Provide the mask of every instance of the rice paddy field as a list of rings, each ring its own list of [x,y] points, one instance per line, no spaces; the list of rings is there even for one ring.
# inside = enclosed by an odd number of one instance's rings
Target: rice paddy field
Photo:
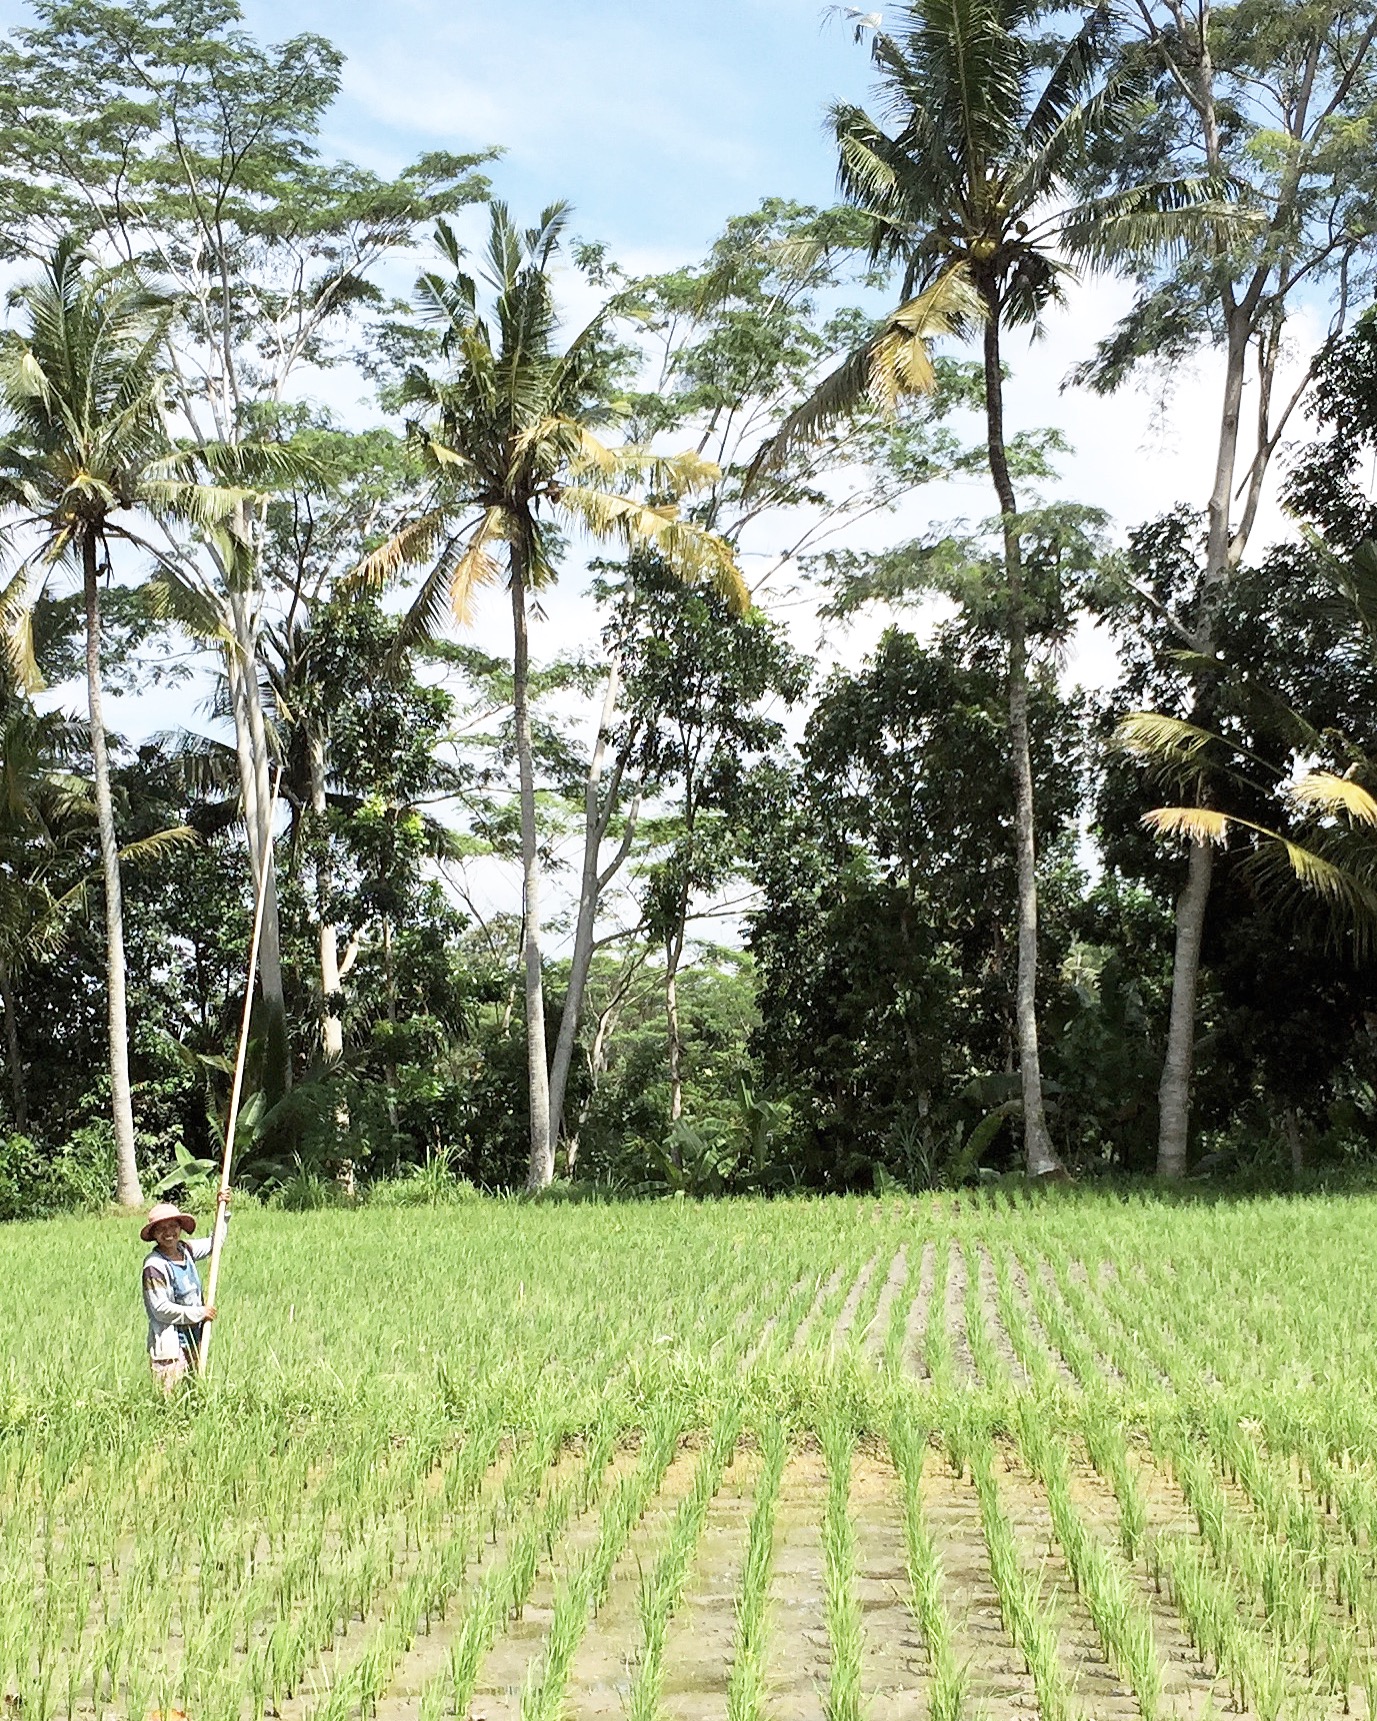
[[[1371,1198],[1126,1203],[1074,1191],[900,1200],[563,1207],[477,1202],[448,1209],[238,1215],[227,1250],[213,1381],[164,1405],[147,1381],[135,1223],[96,1219],[0,1228],[0,1690],[10,1721],[185,1715],[189,1721],[556,1721],[560,1716],[801,1721],[1046,1717],[1362,1716],[1377,1713],[1377,1251]]]

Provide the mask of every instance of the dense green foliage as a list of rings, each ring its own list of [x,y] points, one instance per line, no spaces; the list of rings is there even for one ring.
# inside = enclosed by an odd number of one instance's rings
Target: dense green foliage
[[[456,1175],[479,1187],[706,1193],[956,1186],[1020,1165],[1092,1175],[1198,1166],[1287,1178],[1365,1163],[1377,1121],[1377,502],[1377,323],[1367,130],[1376,114],[1369,8],[1041,13],[1018,0],[909,0],[871,43],[884,106],[834,111],[845,205],[821,210],[766,196],[693,264],[634,280],[553,206],[528,230],[489,195],[485,156],[428,155],[391,181],[321,152],[340,56],[317,36],[262,46],[228,0],[133,0],[91,11],[44,0],[2,51],[0,238],[26,281],[0,342],[5,579],[0,584],[0,1219],[39,1216],[177,1182],[220,1154],[256,899],[264,925],[237,1164],[243,1186],[292,1203],[357,1200],[374,1180]],[[1096,389],[1199,349],[1223,360],[1217,473],[1161,519],[1117,521],[1057,488],[1061,433],[1005,426],[1020,383],[1008,329],[1047,316],[1089,262],[1135,279],[1134,309],[1078,373]],[[905,533],[929,486],[980,478],[994,519]],[[100,719],[100,682],[179,718],[126,737]],[[375,404],[345,423],[312,403],[324,371],[343,368]],[[511,597],[510,641],[488,654],[467,629],[487,586]],[[1078,641],[1112,638],[1118,680],[1094,694],[1075,686]],[[409,306],[383,295],[379,271],[411,246],[423,271]],[[1253,540],[1268,483],[1301,531],[1271,546]],[[562,326],[571,273],[601,306],[580,332]],[[1236,410],[1246,372],[1261,397],[1255,435]],[[542,601],[579,616],[574,639],[544,625]]]

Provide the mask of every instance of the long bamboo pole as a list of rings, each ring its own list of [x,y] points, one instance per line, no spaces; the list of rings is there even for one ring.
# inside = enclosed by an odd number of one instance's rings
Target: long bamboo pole
[[[205,1299],[207,1305],[215,1307],[221,1259],[226,1233],[235,1137],[241,1101],[262,929],[273,858],[269,847],[265,844],[258,878],[244,1002],[225,1133],[225,1145],[217,1201]],[[203,1325],[196,1368],[203,1379],[208,1376],[211,1346],[216,1324],[212,1321]],[[268,810],[267,843],[271,843],[272,825],[283,771],[279,764]]]

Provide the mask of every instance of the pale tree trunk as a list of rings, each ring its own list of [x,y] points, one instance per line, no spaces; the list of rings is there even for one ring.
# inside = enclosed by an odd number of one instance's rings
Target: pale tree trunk
[[[1064,1169],[1052,1145],[1045,1115],[1037,1018],[1038,903],[1036,865],[1034,788],[1030,750],[1026,610],[1016,503],[1004,443],[999,299],[995,290],[986,291],[987,313],[984,334],[984,365],[989,465],[1001,512],[1008,597],[1008,695],[1009,735],[1014,782],[1018,928],[1015,1009],[1023,1115],[1026,1171],[1032,1177],[1061,1174]]]
[[[1188,859],[1186,881],[1176,903],[1176,928],[1167,1045],[1159,1088],[1159,1146],[1157,1168],[1159,1177],[1175,1179],[1184,1176],[1187,1168],[1195,1015],[1201,946],[1213,866],[1213,852],[1208,845],[1192,843]]]
[[[328,849],[325,745],[322,736],[313,728],[308,737],[311,807],[319,847],[315,878],[318,921],[318,948],[322,1007],[321,1036],[323,1057],[328,1064],[338,1062],[343,1054],[342,1020],[338,1002],[342,982],[338,948],[338,932],[329,908],[333,882]]]
[[[1298,1180],[1303,1176],[1305,1169],[1305,1141],[1298,1116],[1294,1108],[1288,1106],[1284,1111],[1282,1120],[1283,1130],[1288,1146],[1293,1180]]]
[[[677,976],[682,955],[683,940],[667,942],[665,989],[668,1064],[670,1085],[669,1121],[672,1125],[682,1117],[683,1109],[682,1055],[683,1049],[677,990]],[[671,1150],[675,1165],[681,1164],[681,1155],[676,1144]]]
[[[256,890],[262,881],[264,866],[268,869],[260,947],[259,972],[260,993],[267,1009],[285,1024],[286,1007],[275,871],[275,851],[272,814],[271,764],[257,676],[258,658],[257,632],[247,591],[235,590],[229,595],[234,637],[226,655],[236,746],[252,873]],[[291,1086],[290,1058],[283,1073],[285,1085]]]
[[[633,803],[619,850],[606,867],[600,867],[601,850],[617,801],[626,760],[616,760],[605,793],[602,786],[608,742],[615,718],[620,684],[620,667],[614,663],[609,672],[598,730],[585,784],[585,816],[584,849],[578,910],[568,986],[550,1069],[549,1134],[552,1148],[559,1143],[563,1127],[565,1099],[589,972],[594,951],[597,914],[604,892],[629,853],[638,814],[638,801]]]
[[[386,1017],[390,1028],[396,1028],[398,1016],[391,918],[385,915],[382,920],[382,946]],[[397,1070],[391,1056],[391,1049],[395,1044],[395,1037],[389,1036],[389,1054],[384,1066],[384,1074],[387,1097],[386,1105],[390,1124],[394,1131],[398,1128],[399,1116],[395,1098],[397,1077]]]
[[[144,1199],[137,1168],[128,1053],[126,970],[123,930],[120,862],[114,820],[103,709],[100,655],[101,631],[96,538],[88,529],[82,540],[86,626],[86,665],[94,782],[104,893],[108,1027],[112,1109],[116,1152],[116,1201],[125,1207],[139,1206]]]
[[[1209,844],[1190,843],[1186,880],[1175,905],[1175,937],[1168,1033],[1159,1092],[1158,1176],[1167,1179],[1184,1177],[1188,1163],[1192,1073],[1200,958],[1213,866],[1213,852]],[[1250,327],[1247,311],[1229,302],[1225,382],[1215,475],[1208,508],[1204,609],[1197,625],[1202,650],[1212,650],[1214,610],[1237,554],[1229,528]],[[1198,705],[1192,717],[1198,722],[1205,714]]]
[[[11,1102],[16,1130],[23,1134],[28,1127],[27,1090],[22,1055],[18,1032],[17,1005],[8,962],[0,956],[0,1004],[3,1008],[5,1017],[6,1057],[11,1091]]]
[[[552,1183],[554,1170],[540,939],[540,884],[537,842],[532,728],[529,706],[529,641],[524,562],[519,546],[512,545],[511,589],[514,633],[513,700],[519,774],[523,883],[523,942],[530,1121],[530,1150],[527,1189],[536,1193]]]

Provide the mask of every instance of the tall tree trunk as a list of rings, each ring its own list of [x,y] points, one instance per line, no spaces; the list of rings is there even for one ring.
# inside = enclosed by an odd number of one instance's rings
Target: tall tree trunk
[[[596,739],[585,784],[585,818],[584,847],[579,902],[569,980],[550,1069],[549,1133],[552,1147],[558,1144],[563,1126],[566,1093],[594,948],[597,915],[604,891],[624,860],[629,849],[637,814],[634,804],[628,822],[628,831],[609,867],[600,869],[601,849],[615,806],[624,761],[618,760],[605,795],[602,786],[608,741],[615,718],[621,681],[619,664],[614,663],[609,672]]]
[[[1213,851],[1208,844],[1191,843],[1186,880],[1176,904],[1174,953],[1167,1044],[1159,1087],[1159,1142],[1157,1171],[1160,1178],[1179,1179],[1187,1171],[1195,1019],[1201,946],[1213,866]]]
[[[330,910],[333,881],[328,845],[325,748],[323,736],[313,728],[308,733],[308,754],[312,813],[318,847],[315,880],[318,922],[318,951],[322,1005],[321,1036],[323,1057],[327,1063],[338,1063],[343,1053],[342,1022],[338,1000],[342,984],[338,948],[338,930]]]
[[[550,1185],[554,1173],[549,1074],[546,1043],[540,937],[540,883],[537,844],[533,744],[529,702],[529,644],[524,559],[520,546],[512,545],[511,589],[514,636],[513,671],[513,700],[519,772],[520,812],[523,871],[523,941],[530,1120],[530,1152],[527,1189],[535,1193]]]
[[[104,725],[100,654],[101,630],[96,537],[88,530],[82,539],[86,629],[86,655],[88,706],[104,892],[108,1029],[112,1107],[116,1154],[116,1200],[125,1207],[140,1205],[144,1199],[137,1168],[129,1069],[125,955],[123,935],[121,874],[110,785],[109,763]]]
[[[285,1034],[286,1006],[275,870],[275,850],[272,826],[272,773],[257,675],[258,655],[257,630],[247,591],[231,590],[230,603],[234,637],[226,655],[238,763],[253,878],[257,890],[266,865],[268,873],[260,941],[259,984],[264,1005]],[[289,1058],[283,1073],[284,1085],[290,1087],[291,1075]]]
[[[682,1054],[682,1036],[677,993],[677,975],[682,952],[682,941],[669,940],[666,945],[666,966],[665,989],[668,1067],[670,1084],[669,1119],[671,1126],[683,1116]],[[672,1145],[671,1151],[675,1165],[681,1164],[681,1154],[676,1140]]]
[[[5,1017],[6,1059],[11,1091],[11,1105],[16,1130],[22,1134],[28,1127],[27,1089],[18,1029],[16,998],[8,962],[0,956],[0,1004],[3,1008]]]
[[[1305,1140],[1297,1113],[1293,1107],[1288,1106],[1284,1109],[1282,1120],[1283,1132],[1288,1145],[1293,1180],[1299,1181],[1305,1171]]]
[[[386,1016],[390,1029],[396,1028],[398,1016],[391,918],[385,914],[382,920],[382,946]],[[399,1124],[399,1115],[396,1103],[397,1068],[392,1056],[396,1036],[388,1035],[388,1054],[384,1067],[389,1122],[395,1132]]]
[[[1038,931],[1034,788],[1029,738],[1026,605],[1023,584],[1016,498],[1008,467],[1004,439],[999,297],[993,286],[985,291],[987,314],[984,331],[984,372],[989,466],[1001,513],[1008,598],[1008,714],[1015,794],[1018,924],[1015,1008],[1024,1127],[1025,1164],[1030,1177],[1062,1173],[1063,1167],[1053,1148],[1046,1121],[1041,1073],[1036,1000]]]
[[[1187,1170],[1194,1040],[1200,959],[1213,866],[1213,852],[1208,844],[1191,843],[1185,882],[1176,903],[1174,952],[1168,1034],[1159,1091],[1158,1176],[1168,1179],[1181,1178]],[[1245,308],[1231,304],[1228,311],[1225,385],[1214,481],[1208,507],[1204,608],[1197,627],[1205,651],[1211,650],[1215,612],[1235,556],[1230,521],[1250,326]],[[1204,718],[1198,695],[1194,721]]]

